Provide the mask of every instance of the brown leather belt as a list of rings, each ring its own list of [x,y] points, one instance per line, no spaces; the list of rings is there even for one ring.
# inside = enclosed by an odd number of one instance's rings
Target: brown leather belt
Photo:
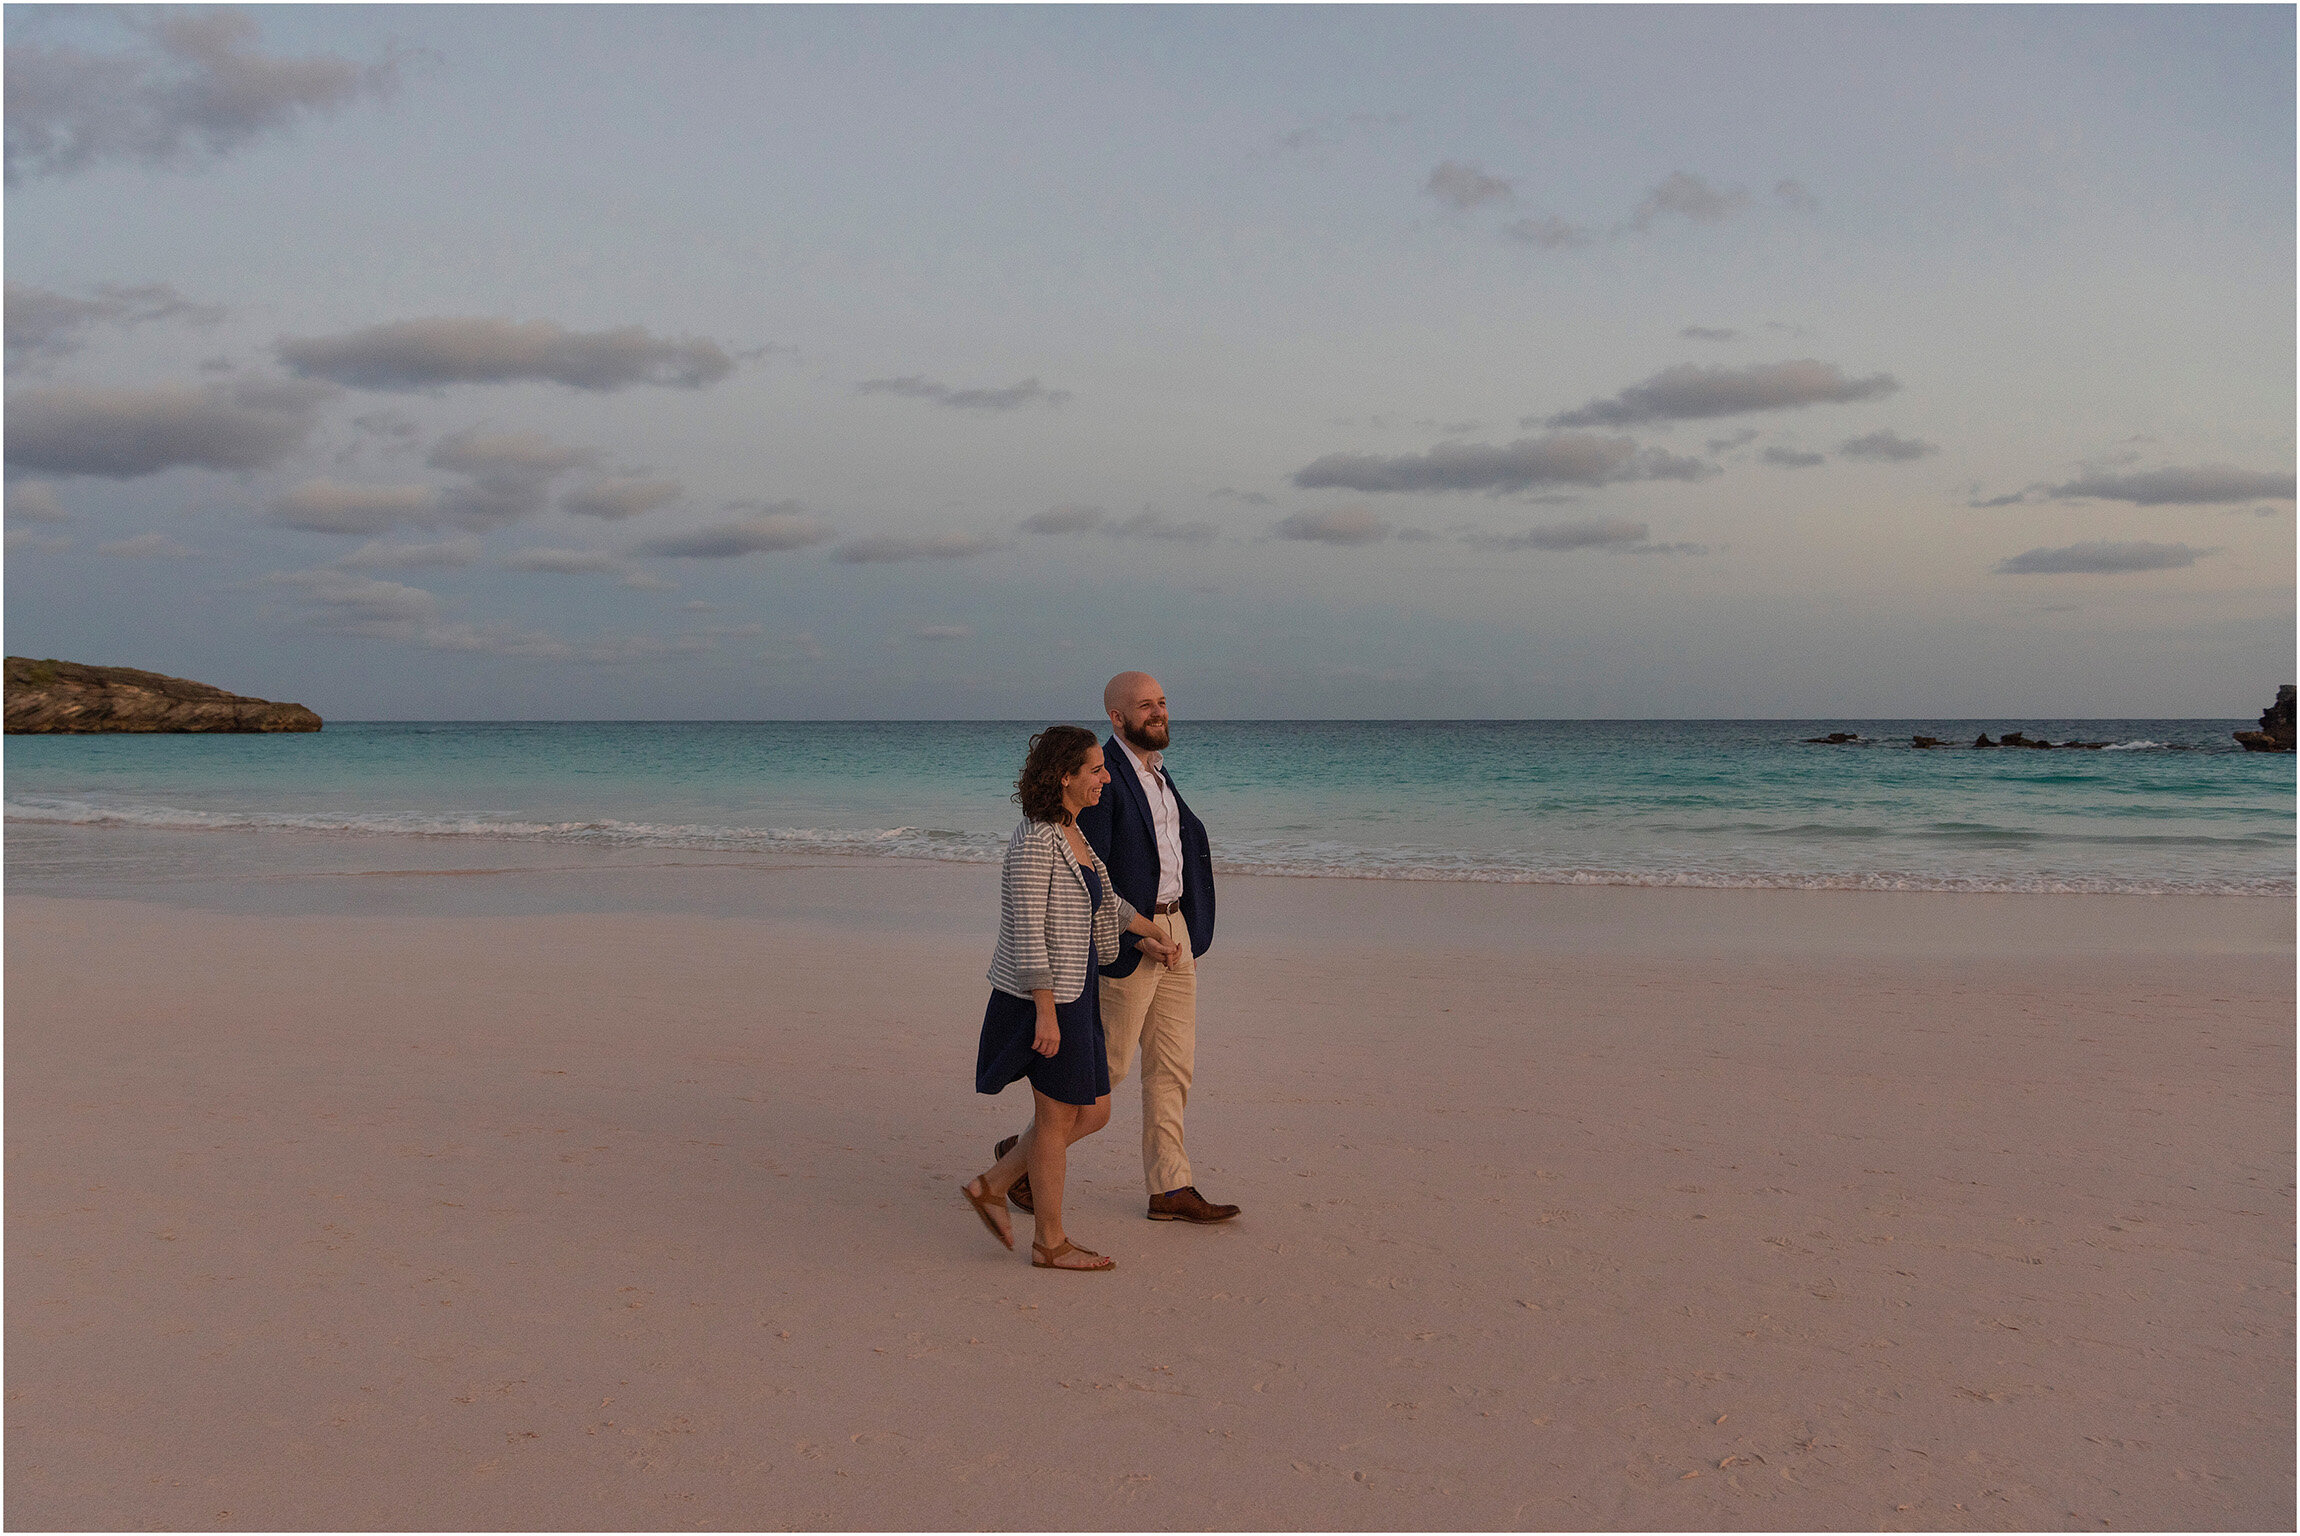
[[[1152,909],[1155,915],[1170,915],[1176,913],[1180,910],[1180,901],[1156,904]]]

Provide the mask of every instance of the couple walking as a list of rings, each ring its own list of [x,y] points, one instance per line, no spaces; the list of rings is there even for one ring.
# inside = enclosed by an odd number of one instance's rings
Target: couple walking
[[[1005,855],[1000,928],[989,975],[993,986],[978,1050],[977,1091],[994,1095],[1019,1078],[1030,1079],[1034,1111],[1030,1127],[997,1143],[994,1165],[962,1189],[993,1236],[1012,1248],[1010,1201],[1035,1217],[1034,1266],[1104,1272],[1115,1261],[1069,1241],[1061,1219],[1067,1148],[1109,1123],[1112,1091],[1141,1053],[1144,1163],[1149,1219],[1218,1222],[1239,1214],[1236,1205],[1212,1205],[1196,1191],[1183,1144],[1183,1117],[1194,1066],[1197,959],[1212,942],[1215,908],[1208,837],[1162,767],[1169,736],[1168,704],[1155,678],[1126,671],[1107,684],[1103,702],[1114,732],[1105,745],[1079,726],[1055,725],[1033,738],[1014,795],[1025,812]]]

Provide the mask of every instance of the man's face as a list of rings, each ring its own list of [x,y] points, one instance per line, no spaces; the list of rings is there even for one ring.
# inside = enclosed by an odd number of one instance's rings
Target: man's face
[[[1152,679],[1142,684],[1119,710],[1112,714],[1114,724],[1124,739],[1139,751],[1162,751],[1168,746],[1170,737],[1167,702],[1160,686]]]

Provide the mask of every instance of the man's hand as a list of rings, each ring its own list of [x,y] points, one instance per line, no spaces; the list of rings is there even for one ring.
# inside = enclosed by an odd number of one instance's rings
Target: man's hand
[[[1162,936],[1143,936],[1138,939],[1138,946],[1160,964],[1170,967],[1177,962],[1180,956],[1180,945],[1170,939]]]

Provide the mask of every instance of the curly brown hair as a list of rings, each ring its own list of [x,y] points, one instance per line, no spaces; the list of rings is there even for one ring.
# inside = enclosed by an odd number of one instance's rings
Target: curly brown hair
[[[1063,780],[1077,773],[1098,742],[1093,732],[1073,725],[1054,725],[1033,736],[1013,797],[1031,821],[1065,825],[1071,819],[1063,805]]]

